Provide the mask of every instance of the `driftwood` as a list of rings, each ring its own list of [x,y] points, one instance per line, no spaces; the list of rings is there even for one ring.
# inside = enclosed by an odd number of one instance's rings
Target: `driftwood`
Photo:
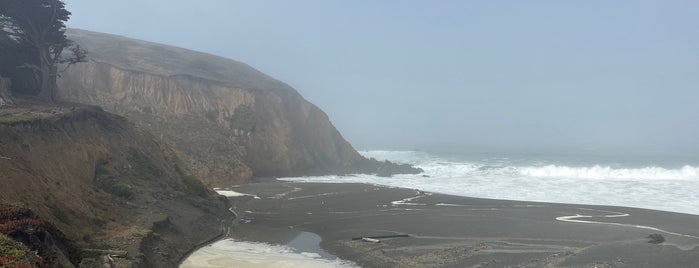
[[[362,241],[376,243],[381,243],[381,240],[365,237],[364,238],[363,236]]]
[[[128,256],[128,252],[123,250],[113,250],[93,249],[83,249],[83,251],[88,252],[93,252],[103,254],[105,254],[111,257],[123,258],[127,258]]]
[[[409,235],[407,234],[399,234],[395,235],[387,235],[377,236],[373,236],[355,237],[351,239],[354,240],[362,240],[367,241],[364,239],[373,239],[375,240],[387,238],[394,238],[405,237],[409,237]],[[368,241],[371,242],[373,241]]]
[[[650,241],[647,242],[649,243],[656,244],[660,244],[664,242],[665,242],[665,238],[660,234],[655,233],[648,236],[649,239],[650,237]]]

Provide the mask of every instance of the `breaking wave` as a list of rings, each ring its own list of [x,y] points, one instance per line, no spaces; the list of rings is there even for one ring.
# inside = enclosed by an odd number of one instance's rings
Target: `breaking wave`
[[[624,165],[606,159],[590,157],[585,159],[526,157],[521,155],[513,156],[464,155],[434,154],[418,151],[361,151],[362,155],[379,160],[388,160],[400,163],[408,163],[424,169],[425,173],[414,175],[399,175],[387,178],[370,175],[330,176],[284,178],[288,180],[306,182],[351,182],[366,183],[397,187],[412,188],[428,191],[463,196],[529,201],[624,206],[699,214],[699,167],[692,165],[665,166],[628,163]]]
[[[611,179],[632,180],[636,179],[647,180],[659,179],[678,180],[695,180],[699,179],[699,168],[688,165],[678,169],[668,169],[660,167],[628,168],[612,168],[608,166],[601,166],[597,165],[590,167],[574,167],[551,165],[540,167],[527,167],[519,168],[519,172],[523,175],[531,177],[566,178],[597,179]]]
[[[388,160],[415,165],[424,169],[429,174],[448,177],[457,176],[504,176],[538,178],[594,179],[603,180],[699,180],[699,167],[687,165],[675,169],[652,166],[637,168],[622,168],[603,165],[597,165],[577,167],[572,166],[552,164],[544,165],[535,163],[527,165],[518,165],[507,158],[502,157],[494,158],[488,158],[478,161],[456,161],[439,158],[424,152],[402,151],[362,151],[362,155],[382,160]]]

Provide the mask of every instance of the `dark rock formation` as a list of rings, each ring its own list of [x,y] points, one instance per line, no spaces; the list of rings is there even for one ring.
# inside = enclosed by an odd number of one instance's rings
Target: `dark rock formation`
[[[101,106],[108,111],[127,117],[175,148],[178,154],[195,174],[210,186],[225,187],[244,182],[254,176],[280,176],[353,173],[363,172],[388,174],[416,171],[387,163],[369,162],[356,152],[334,127],[324,112],[306,100],[292,88],[242,63],[208,54],[116,36],[80,30],[68,30],[68,36],[89,51],[89,62],[75,65],[59,80],[59,95],[62,99]]]
[[[373,158],[365,159],[361,161],[358,169],[359,173],[375,174],[381,177],[390,177],[397,174],[419,174],[425,171],[420,168],[416,168],[410,165],[406,164],[399,164],[393,163],[389,161],[378,161]]]

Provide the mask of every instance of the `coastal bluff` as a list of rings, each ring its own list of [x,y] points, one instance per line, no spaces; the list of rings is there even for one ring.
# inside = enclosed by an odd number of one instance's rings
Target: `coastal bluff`
[[[11,79],[0,76],[0,107],[2,107],[7,106],[12,104],[11,89]]]
[[[100,106],[110,112],[124,116],[172,146],[190,170],[208,186],[225,187],[249,181],[252,177],[363,173],[418,173],[420,169],[365,159],[337,131],[324,112],[306,100],[291,87],[243,63],[212,55],[170,46],[82,30],[68,29],[68,37],[89,51],[89,61],[71,67],[59,80],[59,97],[64,100]]]
[[[90,260],[98,257],[90,254],[90,249],[113,250],[129,253],[129,258],[119,258],[117,267],[174,267],[189,250],[222,234],[222,220],[231,216],[227,200],[207,188],[193,176],[181,162],[171,148],[123,117],[105,112],[99,107],[68,103],[52,104],[17,98],[13,107],[0,109],[0,234],[0,241],[4,235],[22,242],[37,251],[50,267],[93,267]],[[34,221],[33,216],[21,211],[29,211],[52,225],[22,221],[13,214],[23,215]],[[50,237],[41,233],[37,226],[44,226]],[[41,243],[32,240],[37,233]],[[78,248],[68,245],[76,243]]]

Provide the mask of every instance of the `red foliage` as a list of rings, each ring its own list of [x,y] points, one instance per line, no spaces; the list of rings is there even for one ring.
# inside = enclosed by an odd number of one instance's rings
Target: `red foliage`
[[[12,268],[34,268],[34,266],[29,264],[20,264],[12,266]]]
[[[22,215],[21,214],[19,210],[15,208],[8,206],[0,204],[0,222],[4,222],[4,221],[13,219],[18,217]]]
[[[6,264],[10,261],[10,257],[0,257],[0,266],[2,266]]]
[[[0,204],[0,233],[4,234],[8,234],[20,228],[25,227],[29,227],[37,229],[43,226],[43,222],[27,210],[22,208],[10,205],[4,204]]]
[[[43,262],[39,263],[38,266],[36,266],[29,264],[14,264],[11,266],[6,266],[11,262],[11,258],[9,257],[0,257],[0,267],[22,268],[26,268],[43,267]]]
[[[4,204],[0,204],[0,233],[7,235],[17,231],[25,231],[29,228],[39,231],[46,223],[33,214],[30,210],[16,206]],[[9,264],[13,261],[10,257],[0,256],[0,267],[25,268],[42,267],[46,267],[44,260],[36,251],[36,263],[30,264]]]
[[[19,219],[7,221],[0,225],[0,233],[4,234],[8,234],[22,227],[30,227],[36,229],[38,229],[43,226],[43,222],[41,220],[34,218],[29,218],[27,219]]]

